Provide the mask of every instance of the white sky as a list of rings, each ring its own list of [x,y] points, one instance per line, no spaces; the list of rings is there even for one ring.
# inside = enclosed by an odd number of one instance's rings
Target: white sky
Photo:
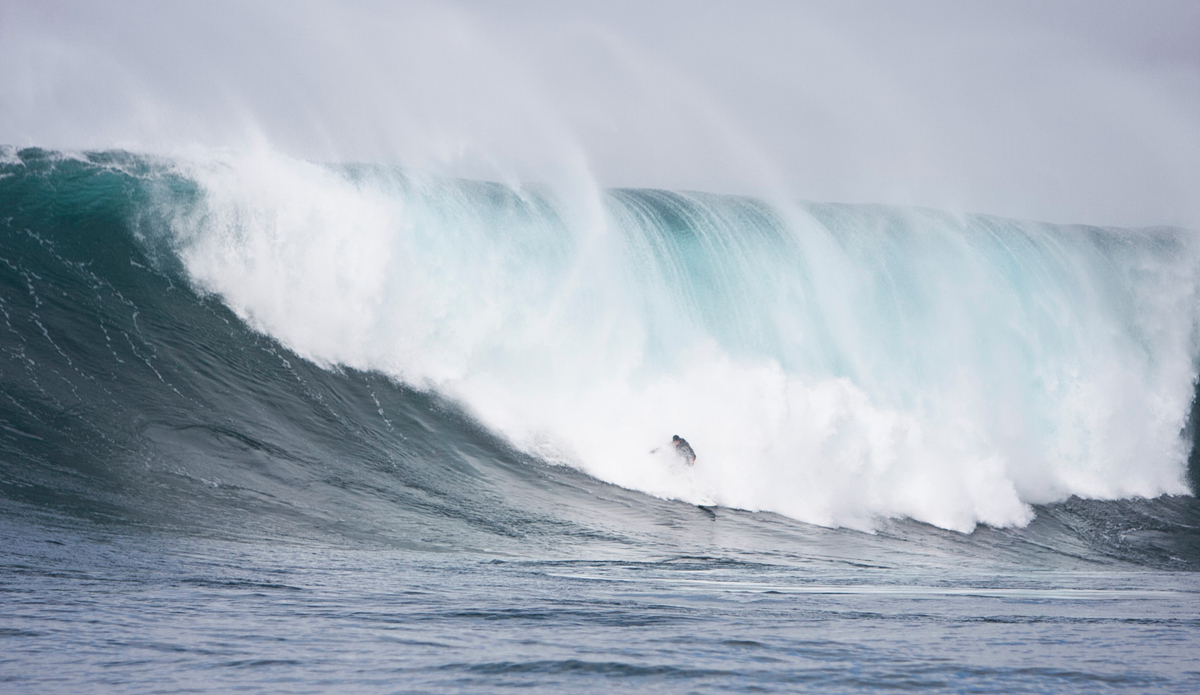
[[[519,180],[591,179],[608,186],[648,186],[787,196],[808,200],[913,204],[1052,221],[1126,225],[1179,224],[1200,228],[1200,2],[1082,0],[983,2],[467,2],[449,3],[343,2],[79,2],[0,0],[0,144],[172,151],[195,145],[236,149],[266,147],[312,159],[395,162],[484,178]]]

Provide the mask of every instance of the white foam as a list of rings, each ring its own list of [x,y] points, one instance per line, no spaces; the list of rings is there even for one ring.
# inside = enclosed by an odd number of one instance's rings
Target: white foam
[[[706,196],[659,197],[656,204],[675,205],[687,229],[664,230],[644,198],[609,196],[605,209],[567,204],[549,194],[374,171],[355,174],[260,154],[184,165],[206,194],[202,205],[177,217],[174,227],[183,261],[198,285],[217,294],[252,325],[317,363],[378,370],[456,398],[488,425],[528,451],[611,482],[662,497],[777,512],[812,523],[870,529],[878,518],[905,516],[952,529],[1027,523],[1032,505],[1077,495],[1110,498],[1185,492],[1183,427],[1196,374],[1196,262],[1184,236],[1057,228],[982,219],[848,209],[846,222],[822,225],[804,212]],[[674,434],[688,438],[699,456],[695,468],[684,468],[649,453]]]

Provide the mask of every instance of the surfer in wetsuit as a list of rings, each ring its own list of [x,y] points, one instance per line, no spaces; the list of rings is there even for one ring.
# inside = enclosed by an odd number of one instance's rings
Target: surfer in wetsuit
[[[693,450],[686,440],[677,435],[673,435],[672,442],[675,447],[678,454],[684,458],[690,466],[695,464],[696,456]]]

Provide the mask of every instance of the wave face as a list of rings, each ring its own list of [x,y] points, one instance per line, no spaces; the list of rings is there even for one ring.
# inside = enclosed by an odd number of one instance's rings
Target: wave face
[[[909,518],[952,530],[1026,525],[1036,506],[1070,498],[1115,499],[1187,493],[1188,424],[1197,374],[1197,250],[1191,234],[1177,229],[1132,230],[1058,226],[872,206],[775,204],[746,198],[652,190],[562,191],[448,179],[374,166],[325,166],[273,157],[148,158],[116,152],[71,156],[38,150],[8,151],[0,164],[0,308],[4,315],[3,486],[11,499],[67,505],[84,496],[95,513],[125,514],[131,495],[141,513],[175,519],[190,513],[216,524],[235,507],[266,509],[370,533],[383,519],[424,530],[432,517],[451,520],[411,542],[464,546],[493,542],[477,534],[528,537],[559,522],[528,510],[566,504],[590,484],[575,473],[662,498],[772,512],[819,525],[871,529],[887,518]],[[700,458],[693,469],[659,452],[674,433],[687,437]],[[339,488],[337,510],[317,489]]]

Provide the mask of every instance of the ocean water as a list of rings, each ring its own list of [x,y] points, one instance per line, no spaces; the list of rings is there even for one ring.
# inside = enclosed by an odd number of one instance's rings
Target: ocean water
[[[1197,248],[1190,230],[1059,226],[925,210],[793,203],[687,192],[510,186],[362,165],[322,165],[266,155],[166,157],[5,149],[0,152],[0,676],[4,692],[271,692],[726,691],[1194,692],[1200,684],[1200,536],[1193,456],[1197,365]],[[687,437],[699,455],[694,468],[660,452],[673,433]]]

